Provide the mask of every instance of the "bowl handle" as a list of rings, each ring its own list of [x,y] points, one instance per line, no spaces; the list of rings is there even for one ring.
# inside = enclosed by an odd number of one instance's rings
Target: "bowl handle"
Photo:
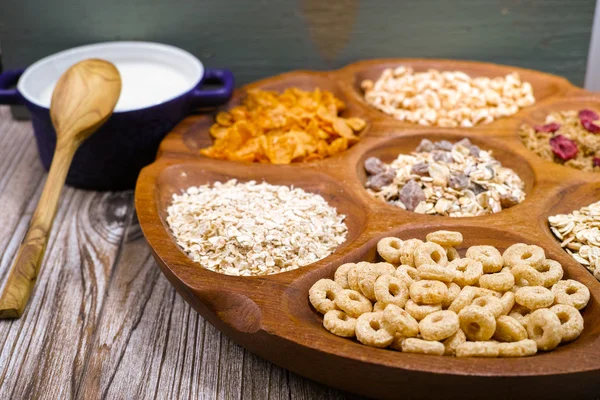
[[[226,69],[206,69],[200,85],[193,90],[191,94],[191,104],[193,108],[200,107],[216,106],[224,104],[230,99],[234,89],[235,80],[232,72]],[[200,89],[200,86],[206,83],[215,83],[223,85],[218,89],[204,90]]]
[[[18,70],[14,70],[6,71],[0,74],[0,105],[10,105],[21,104],[23,103],[22,98],[16,88],[10,88],[17,83],[20,77],[24,72],[23,68]]]

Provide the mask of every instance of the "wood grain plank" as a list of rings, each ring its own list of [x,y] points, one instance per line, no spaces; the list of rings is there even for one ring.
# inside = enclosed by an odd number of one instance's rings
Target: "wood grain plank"
[[[98,351],[91,351],[76,398],[85,399],[99,396],[109,399],[124,398],[238,399],[242,398],[307,399],[346,398],[344,394],[300,377],[261,359],[234,343],[205,321],[185,303],[162,274],[153,259],[146,241],[139,234],[139,228],[134,221],[107,291],[107,298],[92,348]]]

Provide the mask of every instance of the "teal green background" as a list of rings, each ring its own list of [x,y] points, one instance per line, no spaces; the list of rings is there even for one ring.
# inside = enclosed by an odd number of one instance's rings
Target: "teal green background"
[[[428,57],[474,59],[528,67],[562,75],[577,85],[583,84],[595,2],[588,0],[480,0],[434,1],[360,0],[319,1],[253,0],[108,0],[98,1],[52,0],[0,0],[0,43],[6,68],[26,66],[40,58],[66,48],[93,42],[113,40],[145,40],[169,43],[191,51],[210,67],[229,67],[235,74],[240,84],[281,72],[297,69],[327,69],[339,67],[360,59],[383,57]]]

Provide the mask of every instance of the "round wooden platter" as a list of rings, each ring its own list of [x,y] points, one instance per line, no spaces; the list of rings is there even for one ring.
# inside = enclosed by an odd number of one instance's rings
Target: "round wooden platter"
[[[156,162],[142,170],[136,189],[136,207],[142,229],[163,272],[180,293],[202,316],[235,341],[255,353],[298,374],[341,389],[376,398],[430,398],[434,396],[504,398],[534,393],[536,398],[572,398],[600,393],[600,283],[562,249],[548,228],[547,216],[576,209],[600,199],[600,174],[581,172],[543,160],[528,150],[520,141],[517,130],[521,123],[540,124],[549,111],[588,108],[600,110],[600,97],[573,86],[563,78],[531,70],[474,62],[416,59],[362,61],[333,72],[296,71],[256,82],[237,91],[228,107],[238,104],[249,88],[279,90],[289,87],[329,89],[348,104],[343,116],[359,116],[369,121],[358,143],[347,151],[325,160],[285,166],[231,162],[205,158],[197,151],[211,143],[208,131],[214,115],[192,116],[183,121],[163,141]],[[308,300],[308,289],[318,279],[332,276],[341,263],[377,260],[375,246],[380,237],[424,238],[427,233],[439,229],[459,230],[464,236],[463,252],[470,245],[487,244],[503,249],[513,243],[522,242],[543,246],[548,257],[559,261],[565,269],[565,277],[579,280],[591,290],[592,298],[583,313],[586,328],[578,339],[553,351],[519,359],[476,359],[420,355],[367,347],[354,340],[337,337],[322,328],[322,316],[313,310]],[[321,195],[347,217],[348,239],[332,255],[318,262],[290,272],[260,277],[239,277],[222,275],[205,269],[195,263],[178,247],[166,224],[166,209],[175,193],[180,193],[188,187],[232,178],[295,186]],[[375,200],[363,188],[365,177],[363,162],[368,156],[377,156],[388,162],[399,154],[413,151],[421,139],[458,141],[465,136],[484,149],[491,149],[495,157],[518,173],[525,182],[527,197],[521,204],[494,215],[468,218],[452,218],[411,213]],[[376,78],[385,67],[408,65],[416,69],[461,70],[472,76],[499,76],[516,71],[533,86],[537,102],[511,117],[473,128],[448,128],[426,127],[400,122],[370,107],[363,101],[359,85],[364,78]]]

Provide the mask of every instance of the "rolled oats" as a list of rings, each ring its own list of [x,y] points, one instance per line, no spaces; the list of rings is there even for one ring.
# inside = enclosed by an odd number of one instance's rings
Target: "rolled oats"
[[[223,183],[217,181],[213,184],[189,188],[180,195],[174,194],[172,203],[167,210],[167,222],[178,244],[193,260],[209,270],[229,275],[245,276],[274,274],[291,270],[313,263],[329,255],[346,240],[347,228],[344,222],[345,216],[339,214],[319,195],[306,192],[302,189],[254,182],[239,183],[234,179]]]
[[[562,242],[561,245],[578,262],[583,265],[593,274],[596,279],[600,280],[600,200],[573,212],[569,214],[559,214],[548,218],[549,224],[552,232]]]

